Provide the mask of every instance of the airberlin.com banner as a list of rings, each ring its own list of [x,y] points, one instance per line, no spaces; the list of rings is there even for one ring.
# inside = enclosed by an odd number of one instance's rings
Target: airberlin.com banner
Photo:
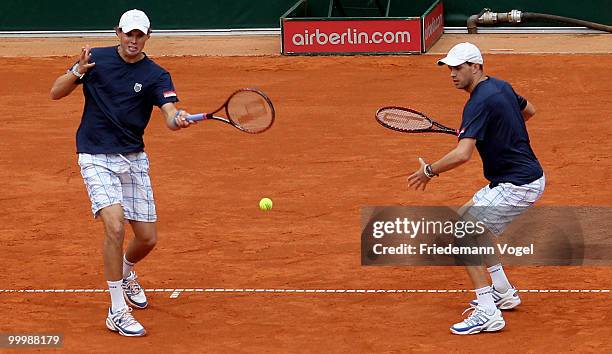
[[[443,34],[444,28],[443,5],[440,1],[432,10],[424,16],[423,21],[424,52],[431,48],[440,37]]]
[[[320,53],[388,53],[421,52],[421,42],[420,21],[419,17],[410,19],[386,20],[352,20],[330,21],[307,21],[301,20],[283,22],[283,53],[287,54]]]

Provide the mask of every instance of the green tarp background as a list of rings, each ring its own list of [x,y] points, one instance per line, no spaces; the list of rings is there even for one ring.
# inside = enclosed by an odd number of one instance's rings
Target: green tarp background
[[[199,1],[123,0],[115,0],[103,2],[91,2],[60,0],[48,1],[2,0],[0,6],[0,31],[75,30],[108,30],[113,28],[124,11],[134,8],[145,10],[151,19],[153,29],[216,29],[239,28],[279,28],[279,18],[298,0],[203,0]],[[589,0],[585,1],[565,0],[445,0],[445,26],[465,27],[467,18],[487,6],[496,12],[506,12],[513,9],[524,11],[545,13],[612,25],[612,0]],[[408,16],[418,16],[423,13],[420,9],[427,8],[433,0],[391,0],[391,15]],[[329,0],[308,0],[308,16],[317,17],[326,17],[329,9]],[[527,25],[567,26],[559,23],[527,23]],[[355,0],[344,0],[348,6],[354,5]],[[408,13],[416,8],[420,13]],[[380,3],[386,4],[388,0],[379,0]]]

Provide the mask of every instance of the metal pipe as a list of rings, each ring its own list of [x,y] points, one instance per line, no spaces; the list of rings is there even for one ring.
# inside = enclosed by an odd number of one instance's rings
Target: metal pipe
[[[522,13],[522,17],[525,21],[532,20],[540,20],[560,22],[578,26],[583,26],[588,28],[602,31],[612,33],[612,26],[597,23],[576,19],[553,15],[537,13],[527,12]]]
[[[612,26],[605,25],[576,19],[553,15],[527,12],[522,12],[518,10],[513,10],[506,13],[495,13],[485,7],[479,14],[470,16],[467,21],[467,28],[469,34],[477,33],[477,25],[479,24],[490,25],[500,23],[517,23],[526,22],[530,20],[539,20],[560,22],[572,25],[582,26],[593,29],[612,33]]]
[[[482,15],[486,12],[492,11],[488,8],[484,8],[481,12],[475,15],[470,16],[467,21],[467,25],[468,33],[472,34],[473,33],[477,33],[477,22]]]

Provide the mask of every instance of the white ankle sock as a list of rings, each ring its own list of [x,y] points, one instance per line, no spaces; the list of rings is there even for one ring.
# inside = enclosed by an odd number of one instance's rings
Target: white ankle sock
[[[129,262],[126,258],[124,253],[123,260],[123,279],[126,279],[130,274],[134,267],[135,263]]]
[[[107,281],[111,298],[112,305],[111,306],[112,312],[114,313],[118,310],[123,309],[121,308],[127,307],[123,294],[122,283],[122,279],[117,281]]]
[[[507,278],[501,264],[498,264],[487,268],[492,280],[493,286],[498,292],[503,293],[507,291],[512,287]]]
[[[493,291],[491,286],[485,286],[487,287],[480,288],[475,290],[477,297],[478,306],[483,307],[488,314],[490,314],[496,310],[496,306],[493,299]]]

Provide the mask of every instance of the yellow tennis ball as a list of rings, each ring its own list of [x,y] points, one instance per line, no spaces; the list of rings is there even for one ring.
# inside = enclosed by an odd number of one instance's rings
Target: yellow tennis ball
[[[269,198],[262,198],[259,203],[259,205],[260,209],[264,211],[268,211],[272,209],[273,205],[273,203],[271,199]]]

